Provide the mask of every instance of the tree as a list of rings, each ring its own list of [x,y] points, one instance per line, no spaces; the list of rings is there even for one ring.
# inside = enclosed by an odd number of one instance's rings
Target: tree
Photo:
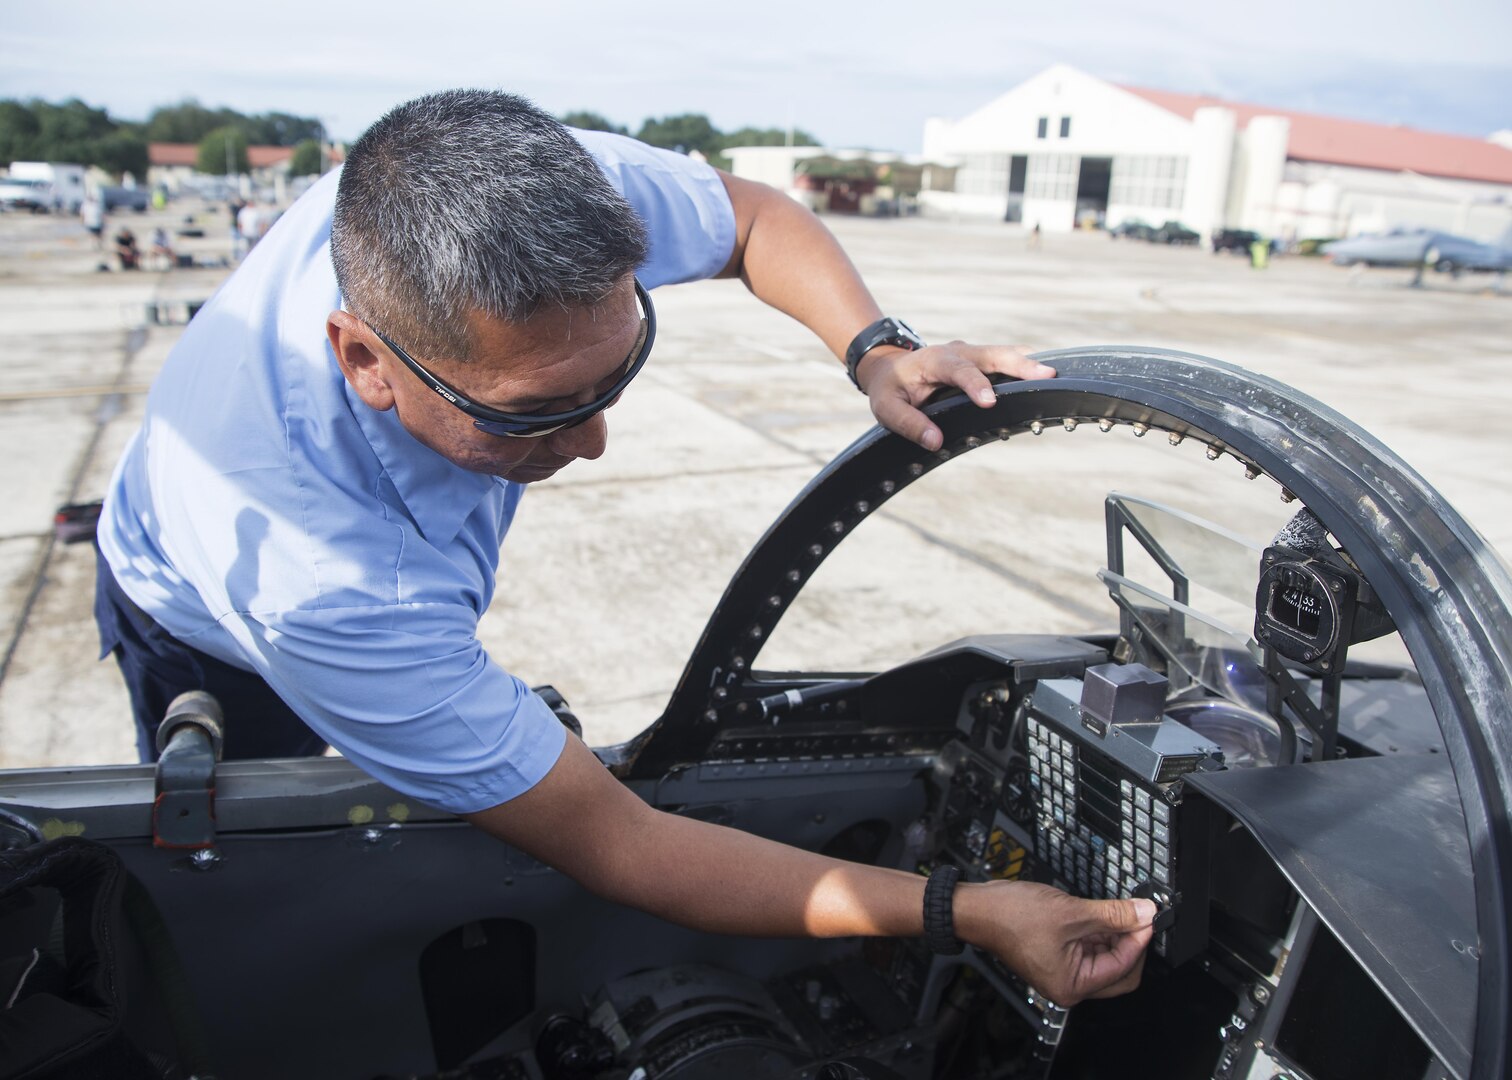
[[[560,119],[563,124],[572,127],[587,130],[603,131],[621,135],[628,135],[628,128],[613,123],[599,113],[588,110],[579,110],[566,113]]]
[[[149,166],[147,142],[142,136],[139,125],[122,125],[118,130],[103,138],[95,141],[92,153],[84,163],[98,166],[108,172],[117,176],[127,172],[140,179],[145,179]]]
[[[280,112],[246,115],[225,107],[210,110],[191,98],[176,105],[160,107],[153,112],[146,125],[146,136],[150,141],[178,143],[199,143],[211,132],[223,127],[235,127],[241,130],[249,145],[294,146],[305,139],[318,139],[324,134],[318,118],[296,116]]]
[[[120,123],[110,118],[106,110],[93,108],[75,99],[57,105],[41,101],[0,101],[0,162],[23,160],[66,162],[97,166],[117,175],[126,170],[143,177],[147,167],[146,144],[138,125]]]
[[[246,135],[239,127],[225,126],[207,133],[199,142],[196,168],[199,172],[218,175],[249,172]]]
[[[653,146],[676,150],[684,154],[696,149],[708,157],[720,151],[720,134],[704,114],[683,114],[660,119],[646,118],[636,138]]]
[[[246,118],[227,108],[213,110],[206,108],[193,99],[187,99],[177,105],[161,107],[153,111],[146,124],[145,137],[151,142],[186,143],[198,143],[216,129],[239,124]]]
[[[320,143],[314,139],[307,139],[302,141],[295,147],[290,166],[290,176],[317,175],[321,173],[323,156]]]
[[[252,145],[295,146],[307,140],[319,140],[323,135],[322,123],[316,118],[301,117],[279,112],[273,112],[245,117],[240,125],[246,131]]]
[[[23,103],[12,100],[0,101],[0,161],[31,160],[36,158],[35,148],[40,128],[33,110]]]
[[[721,149],[737,146],[780,146],[787,145],[788,129],[772,128],[761,129],[750,127],[744,127],[721,137]],[[793,129],[793,146],[815,146],[822,145],[812,135],[800,129]]]

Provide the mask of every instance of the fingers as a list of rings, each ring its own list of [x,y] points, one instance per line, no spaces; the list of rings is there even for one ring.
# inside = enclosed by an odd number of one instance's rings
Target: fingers
[[[903,394],[897,392],[887,393],[875,390],[869,395],[872,411],[879,424],[931,452],[940,448],[943,437],[938,427]]]
[[[1152,923],[1159,909],[1150,900],[1080,900],[1081,917],[1066,926],[1071,983],[1068,1001],[1115,996],[1137,988],[1141,977],[1144,958],[1154,932]]]
[[[994,372],[1025,380],[1052,378],[1057,374],[1054,368],[1031,358],[1023,346],[970,346],[963,343],[951,343],[976,354],[976,361],[981,370]]]
[[[1140,981],[1147,948],[1153,932],[1150,926],[1119,937],[1108,952],[1103,953],[1103,968],[1095,973],[1097,977],[1091,980],[1088,996],[1099,998],[1116,996],[1135,989]]]
[[[918,359],[921,363],[927,362],[926,375],[930,392],[942,387],[953,386],[963,391],[980,407],[990,407],[997,401],[988,374],[1000,374],[1019,379],[1039,379],[1055,377],[1055,369],[1031,359],[1020,346],[977,346],[957,341],[919,354]]]
[[[1130,970],[1119,980],[1101,989],[1088,994],[1088,998],[1099,999],[1115,997],[1128,993],[1138,988],[1141,981],[1145,954],[1141,952]]]
[[[1093,918],[1105,928],[1116,933],[1122,933],[1150,926],[1158,914],[1159,908],[1152,900],[1141,899],[1115,899],[1088,901],[1094,908]]]
[[[1132,990],[1139,982],[1146,950],[1153,936],[1152,921],[1156,912],[1154,904],[1146,900],[1094,902],[1108,930],[1083,936],[1076,944],[1082,955],[1076,981],[1080,995],[1091,997],[1109,997]]]
[[[930,451],[938,450],[943,440],[939,430],[919,409],[934,392],[946,387],[962,390],[978,407],[993,407],[997,399],[989,375],[1004,375],[1018,379],[1041,379],[1055,377],[1055,369],[1031,359],[1022,347],[1014,346],[979,346],[957,341],[912,352],[899,351],[868,356],[865,362],[869,370],[857,373],[871,400],[872,410],[879,423]]]

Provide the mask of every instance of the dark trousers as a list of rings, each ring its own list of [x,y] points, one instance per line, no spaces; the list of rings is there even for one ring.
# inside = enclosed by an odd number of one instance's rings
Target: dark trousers
[[[157,760],[156,729],[174,698],[188,690],[203,690],[216,697],[224,717],[224,759],[244,759],[319,756],[329,745],[303,722],[260,676],[231,666],[176,639],[137,607],[120,587],[103,555],[97,551],[95,614],[101,640],[101,658],[113,652],[125,680],[135,720],[141,761]]]

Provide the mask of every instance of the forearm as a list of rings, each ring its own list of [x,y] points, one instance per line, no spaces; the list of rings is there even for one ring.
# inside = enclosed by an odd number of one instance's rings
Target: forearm
[[[537,786],[511,802],[467,816],[475,825],[549,864],[597,894],[689,927],[707,931],[765,936],[915,935],[921,932],[923,880],[914,874],[844,862],[766,840],[743,832],[655,810],[613,778],[579,740],[569,737],[558,762]]]
[[[584,885],[613,900],[701,931],[758,936],[908,936],[922,933],[923,879],[914,874],[842,861],[766,840],[740,831],[652,810],[636,830],[639,840],[578,878]]]
[[[755,296],[811,329],[837,357],[841,357],[856,334],[882,316],[880,309],[844,250],[816,215],[787,196],[766,187],[726,177],[731,196],[742,204],[741,232],[729,272],[738,274]]]

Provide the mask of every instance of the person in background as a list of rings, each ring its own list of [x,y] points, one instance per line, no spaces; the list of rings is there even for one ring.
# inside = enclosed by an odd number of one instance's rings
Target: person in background
[[[140,269],[140,253],[135,235],[124,223],[114,237],[115,253],[119,261],[120,269],[124,271]]]
[[[151,243],[151,255],[159,262],[163,269],[172,269],[176,264],[177,257],[165,228],[159,227],[154,230]]]
[[[84,226],[94,239],[96,250],[103,250],[104,211],[103,201],[97,194],[87,197],[81,206],[81,217]]]
[[[229,222],[232,245],[232,259],[237,262],[245,255],[246,251],[245,243],[240,230],[240,214],[246,203],[238,196],[233,196],[228,203]]]
[[[237,227],[243,247],[243,254],[250,253],[262,237],[265,219],[263,211],[251,200],[242,205],[237,215]]]

